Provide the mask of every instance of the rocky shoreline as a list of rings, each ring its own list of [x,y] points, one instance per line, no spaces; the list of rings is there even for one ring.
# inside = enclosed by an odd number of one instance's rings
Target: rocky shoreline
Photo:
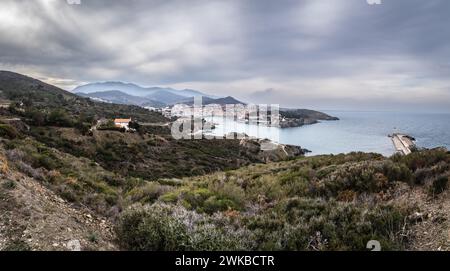
[[[240,139],[240,146],[249,151],[253,153],[257,153],[260,158],[266,162],[272,162],[303,156],[312,151],[310,151],[299,146],[276,143],[268,139],[261,139],[249,136],[245,134],[231,133],[227,135],[227,138],[231,138],[232,135],[234,139],[235,138]]]
[[[335,121],[339,120],[339,118],[331,116],[322,112],[312,110],[302,109],[285,109],[280,111],[281,118],[280,123],[280,128],[290,128],[301,127],[307,125],[317,124],[321,121]]]

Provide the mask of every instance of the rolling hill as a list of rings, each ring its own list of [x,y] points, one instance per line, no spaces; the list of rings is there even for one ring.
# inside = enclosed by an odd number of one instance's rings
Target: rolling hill
[[[202,104],[204,105],[217,104],[221,105],[234,104],[241,104],[245,105],[245,103],[241,102],[230,96],[223,98],[212,98],[204,96],[202,96]],[[194,98],[190,98],[178,102],[176,103],[188,105],[193,105],[194,103]]]
[[[146,98],[166,104],[173,104],[182,101],[186,99],[186,96],[183,96],[178,94],[174,94],[173,92],[162,90],[158,90],[144,97]]]
[[[133,96],[117,90],[113,90],[109,91],[98,92],[86,93],[76,93],[81,96],[90,98],[97,101],[111,103],[119,104],[132,105],[143,106],[143,105],[155,107],[163,107],[166,103],[154,100],[154,99],[143,97]]]
[[[61,113],[64,117],[64,122],[72,123],[78,120],[81,114],[86,119],[90,119],[128,117],[145,122],[167,122],[168,120],[160,114],[149,111],[141,107],[133,105],[113,104],[96,102],[32,78],[20,74],[7,71],[0,71],[0,99],[11,101],[14,108],[18,107],[15,113],[23,115],[25,118],[43,121],[44,115],[49,115],[53,112]]]
[[[30,77],[12,72],[8,71],[0,71],[0,97],[15,100],[19,99],[24,98],[36,101],[43,101],[41,102],[49,101],[58,96],[68,99],[72,99],[76,97],[76,95],[40,81]]]

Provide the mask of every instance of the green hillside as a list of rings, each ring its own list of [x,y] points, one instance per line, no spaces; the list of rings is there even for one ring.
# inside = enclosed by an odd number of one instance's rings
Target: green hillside
[[[0,250],[67,250],[67,236],[80,241],[82,250],[365,250],[368,240],[379,240],[385,250],[450,249],[448,237],[450,199],[448,187],[450,172],[450,153],[443,149],[418,151],[408,156],[395,156],[388,158],[375,154],[354,153],[346,155],[307,157],[286,156],[283,152],[263,153],[256,142],[233,140],[174,140],[166,123],[170,121],[159,114],[134,106],[100,103],[91,101],[31,78],[8,72],[0,72],[0,98],[3,105],[0,112]],[[125,132],[114,128],[94,129],[98,120],[129,116],[138,121],[153,124],[149,126],[134,124],[135,132]]]

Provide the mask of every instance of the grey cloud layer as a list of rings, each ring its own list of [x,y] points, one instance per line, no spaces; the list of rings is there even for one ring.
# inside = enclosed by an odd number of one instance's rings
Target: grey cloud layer
[[[409,108],[438,109],[450,108],[450,14],[450,2],[446,0],[384,0],[382,5],[370,6],[363,0],[310,0],[306,1],[232,0],[228,1],[194,0],[187,1],[109,0],[83,0],[81,5],[69,5],[63,0],[3,0],[0,4],[0,68],[14,70],[37,76],[69,89],[76,83],[106,80],[132,81],[145,85],[166,85],[201,89],[216,94],[231,94],[244,99],[251,99],[257,102],[276,102],[288,106],[300,106],[326,108],[359,107],[377,109]]]

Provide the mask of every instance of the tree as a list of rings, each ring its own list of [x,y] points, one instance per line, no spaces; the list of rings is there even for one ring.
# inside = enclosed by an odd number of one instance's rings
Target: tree
[[[129,124],[129,128],[134,129],[137,131],[139,131],[140,126],[138,122],[135,121],[131,121]]]
[[[73,126],[73,122],[67,112],[62,109],[54,109],[49,115],[47,120],[49,124],[64,127],[71,127]]]
[[[44,113],[38,110],[32,110],[32,111],[28,113],[28,114],[32,121],[34,125],[39,126],[41,126],[45,124],[45,121],[46,117]]]

